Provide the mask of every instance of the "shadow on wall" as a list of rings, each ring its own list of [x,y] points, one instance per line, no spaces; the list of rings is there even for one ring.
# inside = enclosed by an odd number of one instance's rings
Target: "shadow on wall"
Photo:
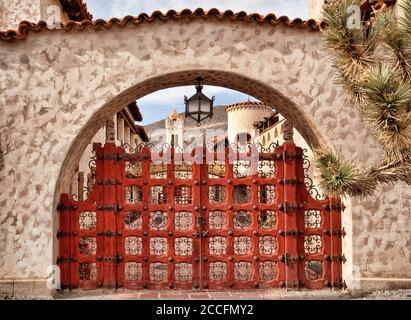
[[[2,144],[0,142],[0,171],[2,171],[3,170],[5,166],[4,153]]]

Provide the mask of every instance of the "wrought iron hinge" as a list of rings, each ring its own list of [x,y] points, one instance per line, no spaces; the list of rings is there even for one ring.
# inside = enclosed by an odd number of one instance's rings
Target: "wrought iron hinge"
[[[300,159],[304,158],[303,157],[303,154],[299,153],[290,153],[286,151],[283,151],[281,155],[284,162],[287,160]]]
[[[299,256],[298,255],[294,256],[290,255],[287,253],[283,254],[285,255],[280,255],[278,258],[278,259],[280,262],[284,262],[285,264],[298,262],[300,260],[304,260],[304,256],[303,255]]]
[[[78,208],[79,207],[74,205],[70,205],[68,206],[59,204],[57,207],[58,212],[71,211],[69,210],[74,211],[76,211]]]
[[[98,231],[97,236],[114,237],[118,236],[122,236],[122,232],[110,231],[106,231],[104,232],[99,232]]]
[[[117,263],[123,261],[123,257],[119,255],[115,255],[117,256],[98,256],[97,259],[98,262]]]
[[[112,160],[116,161],[119,160],[118,154],[100,154],[98,157],[99,160]]]
[[[76,232],[70,232],[58,231],[56,235],[57,238],[72,236],[78,236],[78,233]]]
[[[58,256],[56,260],[56,264],[59,265],[62,263],[69,262],[78,262],[77,257],[70,257],[72,258],[68,257]]]
[[[346,234],[344,229],[341,230],[339,229],[335,230],[333,230],[329,233],[333,236],[345,236],[345,234]]]
[[[338,204],[333,205],[325,204],[324,203],[323,208],[324,210],[329,211],[333,210],[334,211],[342,211],[342,207]]]
[[[280,185],[294,185],[302,183],[302,181],[298,179],[279,179],[278,182]]]
[[[304,205],[302,204],[296,204],[282,203],[278,205],[278,209],[281,211],[286,212],[294,211],[298,209],[303,209],[304,207]]]
[[[327,261],[331,262],[332,261],[340,262],[345,263],[346,261],[345,255],[337,256],[330,256],[326,254],[325,256],[324,254],[324,260]]]
[[[123,206],[119,204],[114,204],[116,205],[98,205],[97,208],[98,210],[103,211],[115,211],[113,212],[117,213],[122,210],[123,210]]]
[[[101,185],[120,185],[122,184],[122,180],[109,179],[107,180],[98,180],[97,179],[96,184]]]
[[[120,154],[122,155],[117,155],[117,160],[118,160],[133,161],[131,160],[138,161],[148,160],[150,159],[149,155],[143,154]]]
[[[303,235],[304,233],[304,231],[300,230],[291,229],[287,231],[281,230],[278,231],[278,234],[282,236],[292,236]]]

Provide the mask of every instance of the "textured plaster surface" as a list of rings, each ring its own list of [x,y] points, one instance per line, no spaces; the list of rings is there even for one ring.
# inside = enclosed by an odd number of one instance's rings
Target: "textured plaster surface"
[[[68,20],[67,14],[63,12],[62,7],[59,0],[15,0],[11,1],[5,0],[0,0],[0,30],[4,30],[17,29],[20,22],[23,21],[38,22],[42,20],[47,21],[51,15],[56,14],[56,20],[63,22]],[[49,21],[53,23],[53,20]]]
[[[295,126],[311,147],[328,146],[343,153],[347,158],[355,158],[365,165],[377,161],[380,151],[362,124],[358,114],[339,95],[339,88],[333,84],[333,71],[323,47],[320,33],[296,28],[214,20],[204,19],[157,22],[108,30],[75,32],[47,31],[38,34],[32,33],[24,42],[0,43],[0,146],[2,153],[0,160],[0,278],[5,279],[45,278],[47,268],[57,257],[57,241],[55,235],[58,218],[55,210],[61,192],[68,192],[73,174],[86,146],[106,119],[132,101],[154,91],[168,87],[191,84],[198,74],[206,78],[205,83],[227,87],[247,93],[277,108],[285,117],[293,120]],[[349,229],[343,244],[348,253],[346,266],[358,266],[362,278],[411,278],[410,247],[410,189],[400,185],[382,189],[375,197],[364,200],[347,200],[347,210],[343,214]]]

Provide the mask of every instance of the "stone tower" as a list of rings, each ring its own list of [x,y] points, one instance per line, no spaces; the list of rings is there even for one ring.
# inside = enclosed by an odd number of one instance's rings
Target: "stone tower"
[[[269,117],[272,113],[272,107],[268,106],[261,102],[257,102],[247,101],[248,102],[237,103],[232,105],[228,105],[225,109],[227,113],[227,120],[228,138],[230,143],[236,143],[239,135],[240,134],[249,135],[250,139],[254,139],[258,136],[256,130],[254,127],[254,123],[264,119],[264,117]]]
[[[178,112],[174,109],[166,119],[165,121],[166,133],[166,143],[171,144],[175,146],[179,146],[183,147],[184,145],[183,139],[184,135],[184,117],[177,113]]]

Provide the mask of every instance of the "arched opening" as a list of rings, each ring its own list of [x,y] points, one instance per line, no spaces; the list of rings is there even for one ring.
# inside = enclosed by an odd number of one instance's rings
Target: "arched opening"
[[[170,87],[191,84],[193,78],[199,75],[203,76],[207,84],[222,86],[248,93],[267,104],[275,106],[278,111],[291,119],[296,128],[300,128],[302,134],[311,147],[317,147],[321,145],[322,138],[315,134],[315,127],[292,101],[278,92],[257,81],[241,76],[226,72],[212,71],[188,71],[184,73],[179,72],[147,80],[128,89],[99,109],[83,128],[71,145],[61,170],[55,197],[56,204],[61,193],[67,192],[70,177],[86,145],[108,117],[133,101],[151,92]],[[232,191],[235,203],[242,204],[249,202],[251,189],[248,185],[236,185]],[[158,185],[151,188],[151,193],[154,189],[156,205],[168,204],[164,195],[164,187]],[[259,190],[262,203],[271,203],[273,185],[264,185],[264,188]],[[175,201],[176,197],[181,199],[174,204],[185,203],[185,199],[191,197],[191,189],[181,190],[177,193],[173,192]],[[238,211],[238,222],[240,226],[248,222],[243,219],[249,219],[251,213],[246,211]],[[248,132],[237,136],[239,144],[251,141],[251,136]],[[142,190],[134,190],[131,194],[136,195],[131,198],[141,199]],[[221,190],[213,190],[214,199],[220,199]],[[247,174],[237,168],[238,173],[242,173],[236,178],[246,178]],[[264,222],[271,213],[264,211]],[[318,270],[319,261],[314,264]],[[243,165],[238,160],[236,166]],[[58,248],[54,247],[56,252]],[[318,273],[314,276],[318,277]]]

